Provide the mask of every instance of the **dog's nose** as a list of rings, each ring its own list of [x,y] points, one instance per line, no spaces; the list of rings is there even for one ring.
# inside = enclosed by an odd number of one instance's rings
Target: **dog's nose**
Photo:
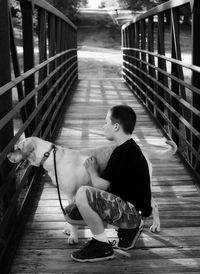
[[[7,158],[11,158],[11,157],[15,150],[13,149],[15,148],[11,149],[9,153],[7,154]]]
[[[12,154],[11,151],[9,154],[8,152],[7,158],[10,159]]]

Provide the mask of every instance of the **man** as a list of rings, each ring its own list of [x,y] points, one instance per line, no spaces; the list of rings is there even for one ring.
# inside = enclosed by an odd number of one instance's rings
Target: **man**
[[[81,262],[95,261],[111,259],[114,257],[112,244],[109,242],[104,229],[104,223],[111,224],[119,228],[117,231],[119,239],[118,247],[127,250],[133,248],[142,230],[142,217],[148,217],[151,213],[151,200],[150,179],[147,161],[144,156],[139,147],[132,138],[132,134],[136,123],[136,115],[134,111],[131,107],[124,105],[117,105],[110,109],[106,117],[104,129],[105,137],[109,140],[117,142],[117,147],[115,148],[101,177],[98,172],[98,165],[94,156],[86,160],[85,166],[91,178],[92,186],[83,186],[78,189],[75,199],[76,208],[75,210],[82,218],[85,224],[89,226],[93,236],[92,240],[87,243],[83,248],[77,251],[73,252],[71,256],[73,260]],[[72,211],[69,216],[72,220],[74,214]]]

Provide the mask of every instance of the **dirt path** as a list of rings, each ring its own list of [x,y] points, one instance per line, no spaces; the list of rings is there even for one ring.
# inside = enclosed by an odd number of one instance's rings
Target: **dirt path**
[[[106,11],[82,9],[80,12],[79,19],[77,24],[78,28],[78,41],[79,75],[79,79],[94,78],[113,78],[120,77],[121,65],[122,60],[121,57],[121,35],[120,28],[113,22],[111,17]]]

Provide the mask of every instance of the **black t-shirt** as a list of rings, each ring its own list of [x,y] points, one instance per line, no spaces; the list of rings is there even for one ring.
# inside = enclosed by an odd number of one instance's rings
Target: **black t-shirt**
[[[147,162],[141,150],[134,140],[130,139],[121,145],[115,148],[101,177],[106,180],[110,182],[110,186],[109,191],[117,196],[121,197],[125,202],[129,202],[133,204],[137,211],[141,211],[142,216],[146,217],[150,216],[152,208],[151,207],[151,199],[150,178],[148,166]]]

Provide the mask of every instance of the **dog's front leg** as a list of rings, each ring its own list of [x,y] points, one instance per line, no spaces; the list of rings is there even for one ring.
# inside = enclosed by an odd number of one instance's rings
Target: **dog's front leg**
[[[76,225],[71,225],[71,231],[70,235],[68,239],[68,243],[71,245],[77,244],[78,242],[78,226]]]
[[[153,224],[150,228],[150,231],[153,232],[159,232],[160,230],[160,222],[159,213],[158,206],[154,199],[153,198],[152,196],[151,202],[152,210],[153,220]]]
[[[68,215],[65,215],[65,219],[67,223],[65,228],[63,229],[63,233],[67,235],[68,237],[68,243],[71,245],[77,244],[78,242],[78,225],[73,225],[72,226],[71,221],[68,217]]]
[[[77,244],[78,242],[78,225],[73,223],[75,222],[71,219],[70,220],[69,214],[73,208],[74,206],[74,204],[71,200],[69,204],[65,209],[65,213],[67,213],[64,215],[66,222],[66,227],[62,230],[64,231],[62,232],[68,236],[68,243],[71,245]]]

